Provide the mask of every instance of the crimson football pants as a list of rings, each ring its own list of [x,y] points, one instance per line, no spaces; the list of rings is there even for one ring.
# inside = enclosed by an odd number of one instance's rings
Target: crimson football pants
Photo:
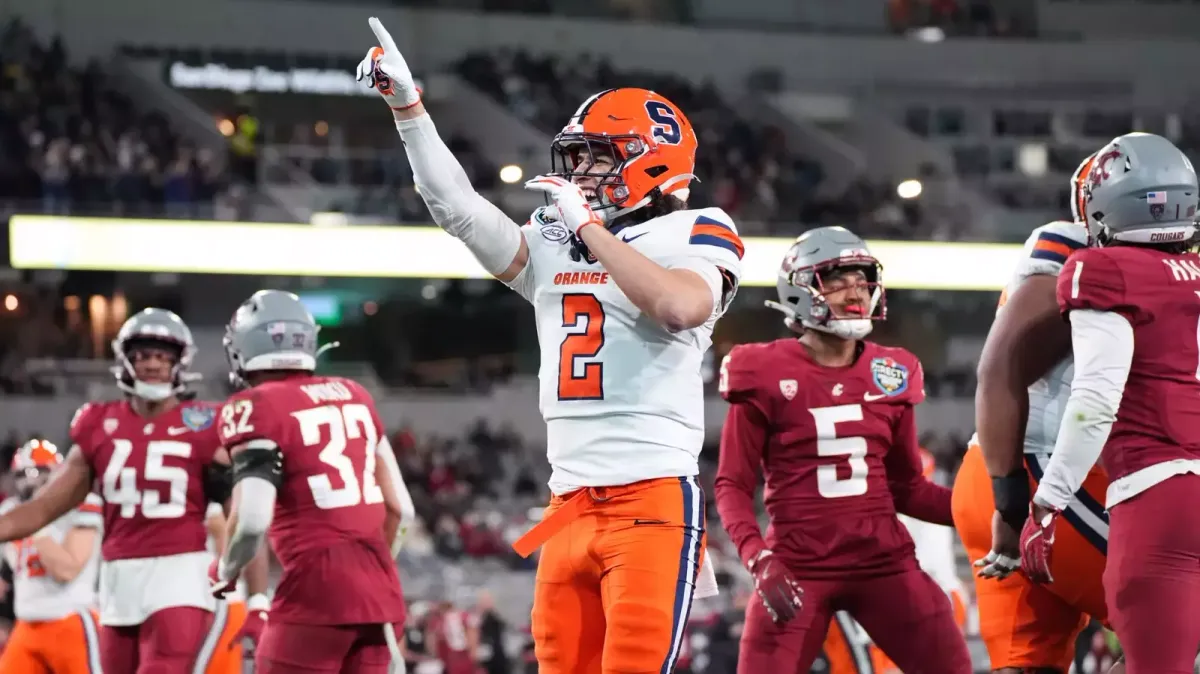
[[[1200,512],[1200,476],[1189,474],[1173,477],[1128,500],[1114,505],[1110,512],[1110,534],[1104,584],[1110,619],[1126,656],[1126,674],[1192,674],[1194,661],[1200,648],[1200,527],[1193,518]]]
[[[804,593],[802,610],[795,618],[783,625],[774,624],[758,596],[752,596],[748,604],[740,647],[738,674],[789,674],[809,671],[823,645],[832,614],[843,609],[857,620],[881,650],[906,674],[972,674],[972,665],[966,643],[955,620],[952,607],[944,591],[924,571],[914,570],[866,579],[799,580]]]
[[[213,613],[197,607],[172,607],[154,612],[141,625],[121,626],[102,626],[100,630],[101,664],[103,671],[130,674],[175,674],[191,671],[201,653],[213,619]]]
[[[274,622],[269,621],[256,650],[255,674],[387,674],[391,659],[381,624],[353,625],[315,625]],[[403,635],[402,626],[398,626],[397,633]]]

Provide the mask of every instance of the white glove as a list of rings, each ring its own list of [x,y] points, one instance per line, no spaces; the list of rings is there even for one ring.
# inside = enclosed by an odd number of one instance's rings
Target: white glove
[[[584,226],[591,224],[603,226],[603,222],[592,209],[581,188],[574,183],[559,177],[542,175],[525,182],[525,189],[543,191],[549,195],[554,209],[546,209],[550,215],[557,215],[557,220],[569,229],[571,233],[577,235]]]
[[[370,17],[369,24],[381,46],[372,47],[358,66],[356,72],[356,79],[377,90],[392,109],[397,110],[409,109],[421,101],[421,93],[417,88],[410,70],[400,51],[389,33],[378,18]]]

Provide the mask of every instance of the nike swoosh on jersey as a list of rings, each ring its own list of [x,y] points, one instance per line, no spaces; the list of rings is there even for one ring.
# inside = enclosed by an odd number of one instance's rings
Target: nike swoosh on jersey
[[[869,402],[879,400],[888,397],[887,394],[876,394],[866,393],[862,396],[864,400]]]
[[[166,430],[169,436],[174,436],[181,435],[190,431],[190,429],[183,427],[170,427]]]
[[[633,236],[622,237],[622,241],[628,244],[637,239],[649,233],[650,232],[644,232]]]

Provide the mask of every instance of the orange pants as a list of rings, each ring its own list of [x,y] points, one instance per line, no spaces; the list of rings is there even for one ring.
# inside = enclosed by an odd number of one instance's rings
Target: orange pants
[[[1056,581],[1047,585],[1032,584],[1022,573],[1015,573],[1001,581],[975,577],[976,598],[980,619],[980,632],[989,653],[992,668],[1060,668],[1065,673],[1073,662],[1075,639],[1092,616],[1105,623],[1107,617],[1102,580],[1107,552],[1108,518],[1103,506],[1109,479],[1098,466],[1089,473],[1081,489],[1057,526],[1051,572]],[[957,530],[972,561],[983,558],[991,549],[991,525],[994,509],[991,481],[979,446],[969,447],[953,487],[953,514]],[[1025,463],[1033,488],[1041,476],[1047,460],[1028,454]]]
[[[214,618],[212,632],[218,634],[205,670],[206,674],[241,674],[243,670],[243,648],[241,644],[234,642],[234,637],[240,630],[247,615],[245,603],[241,601],[228,601],[222,607],[219,603]],[[214,639],[205,639],[205,648]]]
[[[523,554],[543,542],[536,578],[531,624],[540,674],[614,674],[670,671],[679,653],[706,542],[704,496],[695,478],[661,478],[624,486],[586,489],[552,499],[542,522],[513,546]]]
[[[0,672],[7,674],[88,674],[101,671],[97,618],[94,613],[85,611],[52,621],[35,622],[17,621],[0,658]]]

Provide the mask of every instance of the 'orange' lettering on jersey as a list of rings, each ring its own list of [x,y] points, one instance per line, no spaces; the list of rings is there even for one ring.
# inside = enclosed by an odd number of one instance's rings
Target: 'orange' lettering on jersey
[[[555,275],[553,281],[555,285],[602,285],[607,283],[609,278],[609,272],[589,271],[579,271],[575,272],[560,272]]]

